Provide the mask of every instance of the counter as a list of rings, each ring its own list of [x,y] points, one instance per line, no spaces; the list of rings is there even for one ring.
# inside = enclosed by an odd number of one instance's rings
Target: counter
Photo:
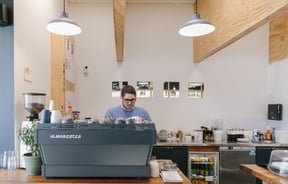
[[[269,184],[281,184],[288,183],[288,179],[274,174],[272,173],[267,169],[263,167],[259,166],[255,164],[241,164],[240,167],[240,169],[247,172],[261,180]]]
[[[245,146],[264,147],[287,147],[288,145],[288,143],[261,143],[243,142],[229,142],[225,141],[217,142],[216,141],[212,142],[194,141],[196,142],[189,141],[185,141],[181,142],[174,141],[172,142],[156,142],[158,143],[154,146],[191,146],[191,147],[196,146],[217,146],[215,147],[224,146]]]
[[[91,183],[89,184],[96,183],[116,183],[120,184],[129,183],[153,184],[164,184],[160,176],[156,178],[141,179],[135,178],[51,178],[47,179],[41,176],[28,176],[26,170],[22,169],[12,170],[0,169],[0,183],[11,184],[19,183],[24,184],[35,184],[52,183],[57,184],[78,183]],[[180,171],[179,172],[180,175],[183,179],[183,184],[190,184],[190,182],[186,176]]]

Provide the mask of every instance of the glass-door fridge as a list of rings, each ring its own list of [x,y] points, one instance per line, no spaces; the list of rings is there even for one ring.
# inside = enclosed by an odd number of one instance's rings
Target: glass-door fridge
[[[188,163],[188,177],[191,182],[191,184],[219,184],[219,152],[200,152],[192,151],[194,152],[189,152]]]

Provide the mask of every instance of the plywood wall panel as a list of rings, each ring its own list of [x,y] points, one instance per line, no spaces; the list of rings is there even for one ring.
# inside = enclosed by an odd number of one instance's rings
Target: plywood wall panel
[[[273,18],[288,10],[288,0],[221,0],[202,0],[198,2],[198,11],[203,19],[206,19],[213,23],[216,27],[216,30],[212,33],[204,36],[198,37],[193,38],[194,45],[194,62],[200,62],[218,51],[224,48],[235,41],[246,35],[260,26],[264,24],[269,22]]]
[[[123,61],[124,49],[124,43],[125,25],[125,20],[126,4],[126,0],[113,0],[113,12],[114,22],[115,36],[116,54],[117,60],[118,62],[122,62]]]
[[[64,82],[65,76],[65,65],[66,61],[65,42],[65,37],[51,33],[51,99],[54,100],[54,108],[58,110],[64,110],[65,108],[65,80]]]
[[[270,22],[269,29],[269,62],[272,63],[276,61],[282,60],[288,57],[288,12],[284,12],[286,13],[280,15]]]

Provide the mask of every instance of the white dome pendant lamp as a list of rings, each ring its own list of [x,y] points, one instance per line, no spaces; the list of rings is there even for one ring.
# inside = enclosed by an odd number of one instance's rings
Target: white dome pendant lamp
[[[192,15],[192,20],[191,20],[186,23],[179,29],[178,33],[183,36],[189,37],[193,37],[202,36],[211,33],[215,30],[215,26],[213,24],[206,20],[201,19],[200,15],[197,11],[197,0],[196,0],[195,5],[196,3],[196,13]]]
[[[69,20],[68,14],[65,10],[65,4],[66,4],[65,0],[64,1],[64,7],[63,11],[60,16],[60,17],[49,22],[46,27],[49,32],[60,35],[68,36],[72,36],[80,34],[81,32],[82,31],[80,26],[76,23],[70,19]]]

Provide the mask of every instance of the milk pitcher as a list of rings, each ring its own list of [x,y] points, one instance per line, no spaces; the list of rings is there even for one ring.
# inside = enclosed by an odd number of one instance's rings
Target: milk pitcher
[[[40,124],[41,123],[50,123],[51,113],[51,111],[46,109],[43,109],[41,112]]]
[[[51,115],[50,122],[53,123],[61,123],[62,119],[62,114],[60,110],[53,110],[51,111]]]

